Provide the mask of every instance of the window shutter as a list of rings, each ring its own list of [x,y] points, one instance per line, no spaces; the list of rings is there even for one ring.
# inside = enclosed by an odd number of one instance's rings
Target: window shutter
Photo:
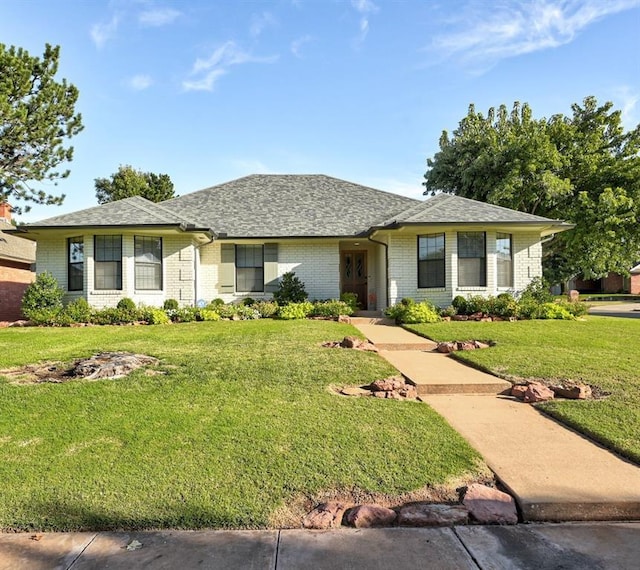
[[[219,293],[234,293],[235,287],[235,245],[228,243],[221,243],[221,261],[219,269]]]
[[[268,293],[272,293],[277,290],[279,285],[278,272],[278,243],[266,243],[264,246],[264,283],[265,285],[264,290]]]

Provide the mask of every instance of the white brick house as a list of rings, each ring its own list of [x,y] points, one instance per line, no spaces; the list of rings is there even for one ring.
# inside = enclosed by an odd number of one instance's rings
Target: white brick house
[[[209,302],[216,297],[232,303],[245,297],[270,298],[284,272],[292,271],[303,281],[311,299],[338,298],[342,292],[356,292],[363,308],[379,310],[404,298],[428,299],[444,307],[457,295],[491,295],[520,290],[541,273],[541,239],[571,228],[570,224],[445,194],[420,201],[321,175],[253,175],[156,204],[137,196],[20,227],[23,236],[37,241],[37,272],[51,271],[71,299],[83,296],[95,307],[113,306],[125,296],[141,304],[161,306],[166,299],[176,299],[183,306]]]

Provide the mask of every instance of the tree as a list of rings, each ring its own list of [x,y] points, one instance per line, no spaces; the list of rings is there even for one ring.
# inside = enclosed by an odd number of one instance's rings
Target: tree
[[[159,202],[176,197],[174,193],[174,186],[168,174],[157,174],[135,170],[131,165],[119,166],[119,170],[108,178],[99,178],[95,179],[96,196],[99,204],[105,203],[134,196],[141,196],[153,202]]]
[[[601,277],[612,271],[625,274],[640,257],[640,125],[627,133],[622,128],[620,111],[612,111],[612,102],[599,106],[595,97],[586,97],[582,105],[572,104],[572,116],[555,115],[548,119],[534,119],[529,105],[515,103],[511,112],[502,104],[497,112],[491,107],[486,117],[476,112],[473,104],[451,137],[444,131],[440,140],[440,150],[427,162],[429,168],[425,175],[426,193],[442,191],[576,224],[575,230],[560,234],[545,246],[545,275],[555,282],[581,274],[588,278]]]
[[[73,147],[64,147],[65,139],[78,134],[83,128],[80,114],[74,111],[79,92],[76,87],[67,83],[66,78],[56,82],[60,47],[46,44],[42,59],[31,56],[25,49],[0,45],[0,201],[11,202],[16,212],[29,211],[30,207],[27,203],[24,208],[17,204],[23,202],[48,205],[61,204],[65,194],[53,195],[32,186],[33,182],[55,181],[68,177],[70,170],[56,170],[61,164],[72,161]]]

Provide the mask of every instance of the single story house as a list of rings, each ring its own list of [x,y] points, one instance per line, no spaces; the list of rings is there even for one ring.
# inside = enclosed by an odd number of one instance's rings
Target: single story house
[[[640,295],[640,262],[630,269],[628,276],[613,272],[602,278],[598,279],[588,280],[581,277],[577,277],[568,282],[568,289],[575,289],[582,293],[607,293],[616,294],[620,293],[625,294]]]
[[[21,302],[26,288],[35,278],[34,266],[36,255],[36,244],[31,241],[18,237],[9,232],[16,229],[11,222],[11,207],[3,202],[0,206],[0,321],[15,321],[22,318],[21,309]]]
[[[406,297],[429,300],[446,307],[456,295],[495,295],[505,291],[520,290],[541,273],[542,239],[573,227],[569,224],[443,193],[421,201],[322,175],[252,175],[156,204],[137,196],[21,226],[22,235],[37,242],[37,270],[52,272],[71,299],[83,296],[94,307],[114,306],[123,296],[148,305],[160,306],[165,299],[177,299],[182,306],[206,303],[218,297],[227,302],[271,297],[284,273],[292,271],[302,280],[311,299],[337,298],[344,292],[357,293],[361,307],[377,311]]]

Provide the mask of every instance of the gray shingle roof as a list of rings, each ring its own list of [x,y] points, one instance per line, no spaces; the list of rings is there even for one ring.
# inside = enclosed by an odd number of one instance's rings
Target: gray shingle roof
[[[395,223],[402,225],[408,224],[461,223],[539,224],[559,223],[555,220],[530,214],[449,194],[442,193],[419,203],[395,216],[389,217],[382,225],[389,225]]]
[[[217,233],[225,232],[228,237],[292,237],[353,236],[365,232],[382,218],[396,214],[419,202],[416,200],[323,175],[251,175],[166,201],[162,205],[191,219],[197,225],[211,228]]]
[[[189,222],[177,211],[173,211],[139,196],[132,197],[63,215],[53,217],[28,225],[28,227],[71,227],[94,226],[175,225]]]
[[[35,262],[35,256],[36,246],[35,242],[9,234],[3,230],[16,230],[13,225],[0,220],[0,259],[4,259],[18,262],[31,264]]]

